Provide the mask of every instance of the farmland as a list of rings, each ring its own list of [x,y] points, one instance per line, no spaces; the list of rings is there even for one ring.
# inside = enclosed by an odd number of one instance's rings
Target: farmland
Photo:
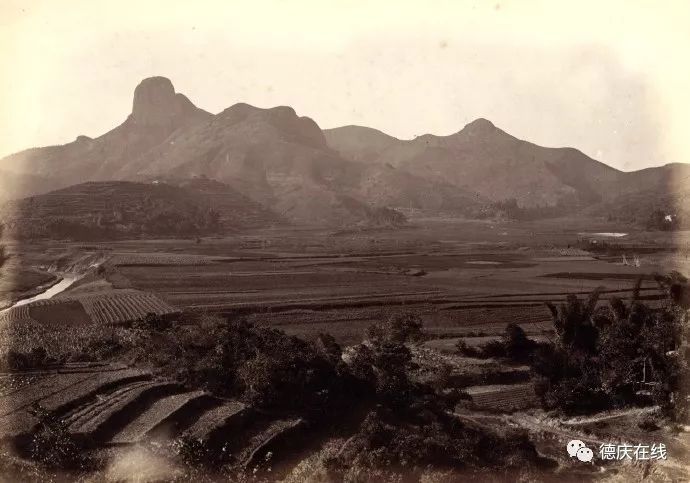
[[[253,323],[278,327],[291,334],[309,337],[320,332],[332,333],[340,342],[357,343],[365,327],[388,312],[413,311],[423,318],[427,332],[439,338],[498,335],[509,322],[519,323],[528,333],[537,335],[549,330],[550,316],[543,303],[562,301],[569,294],[586,294],[601,286],[603,299],[628,296],[637,278],[642,276],[641,297],[652,303],[661,296],[651,274],[689,266],[684,250],[687,242],[680,233],[674,240],[651,233],[633,233],[609,243],[602,254],[602,239],[585,234],[619,230],[616,226],[590,224],[577,220],[538,223],[490,222],[420,219],[406,228],[395,230],[332,231],[313,228],[287,228],[246,231],[235,236],[205,238],[198,240],[139,240],[84,244],[68,242],[51,242],[10,246],[10,253],[25,272],[52,266],[62,271],[100,263],[109,270],[98,275],[92,270],[59,297],[61,310],[74,315],[74,320],[89,320],[102,325],[136,319],[148,313],[171,314],[177,310],[245,317]],[[14,309],[2,317],[43,319],[39,303],[28,309]],[[42,276],[20,290],[28,291],[50,280],[51,272]],[[640,266],[620,263],[624,254],[631,260],[639,254]]]
[[[345,449],[347,442],[325,438],[332,429],[311,428],[300,414],[267,414],[234,397],[218,398],[205,388],[189,387],[174,379],[178,371],[155,367],[168,352],[176,355],[187,329],[208,318],[244,319],[258,328],[273,328],[312,342],[322,334],[330,334],[346,351],[360,345],[370,325],[397,314],[413,314],[423,322],[424,341],[410,348],[417,368],[412,373],[415,380],[433,385],[442,383],[465,396],[455,409],[462,419],[500,426],[493,418],[505,417],[519,427],[529,415],[541,414],[529,367],[492,358],[467,357],[458,353],[459,342],[476,349],[501,339],[508,324],[518,324],[533,341],[548,342],[554,338],[552,316],[544,302],[562,303],[570,293],[584,297],[599,287],[602,304],[614,297],[629,299],[636,281],[641,278],[640,299],[652,305],[662,303],[663,293],[651,275],[690,268],[684,253],[687,239],[670,240],[653,233],[631,233],[600,250],[578,225],[494,223],[420,220],[405,229],[342,232],[304,228],[263,229],[232,236],[177,240],[125,240],[105,243],[43,242],[9,246],[16,267],[42,276],[20,288],[29,296],[54,278],[69,277],[75,282],[54,297],[17,306],[0,313],[0,336],[7,346],[26,352],[38,346],[46,349],[47,359],[69,356],[60,368],[4,374],[0,393],[5,405],[6,437],[20,441],[38,427],[37,415],[25,410],[35,402],[61,417],[68,434],[89,445],[94,454],[163,445],[165,457],[179,461],[179,451],[222,453],[222,448],[232,448],[231,467],[249,469],[266,464],[272,453],[280,450],[274,471],[296,471],[294,458],[313,457],[330,443]],[[179,340],[153,334],[145,349],[135,346],[142,336],[137,324],[152,314],[172,322]],[[106,365],[78,365],[84,354],[111,357]],[[296,437],[305,431],[313,431],[309,445]],[[175,449],[165,446],[173,438],[177,444],[195,444]],[[622,263],[622,255],[639,260],[639,265]],[[207,343],[201,329],[192,343]],[[596,227],[587,230],[616,231],[613,227]],[[543,440],[547,452],[554,441]]]
[[[653,299],[659,296],[657,284],[648,276],[654,272],[664,272],[670,265],[667,252],[645,255],[641,267],[624,266],[616,259],[600,259],[588,252],[567,248],[578,241],[578,234],[553,233],[550,242],[545,234],[516,233],[512,240],[487,227],[482,227],[492,237],[480,242],[475,241],[476,233],[455,232],[456,240],[440,239],[450,227],[442,225],[434,240],[432,230],[412,229],[403,238],[398,231],[349,234],[289,232],[282,236],[269,232],[254,236],[261,243],[249,244],[249,235],[243,239],[208,239],[199,245],[190,244],[187,250],[205,262],[192,264],[181,258],[178,263],[158,263],[171,253],[165,242],[143,244],[140,250],[158,249],[162,254],[151,258],[151,264],[126,263],[116,254],[117,270],[134,288],[155,293],[173,306],[186,310],[244,316],[255,323],[280,327],[287,332],[305,336],[327,331],[343,341],[354,342],[368,324],[385,313],[400,310],[412,310],[421,315],[428,331],[440,337],[498,333],[510,322],[517,322],[536,335],[549,327],[550,316],[543,302],[564,300],[569,293],[585,294],[602,285],[604,298],[628,295],[637,278],[646,275],[642,288],[642,296]],[[130,242],[123,248],[131,252],[134,247]]]

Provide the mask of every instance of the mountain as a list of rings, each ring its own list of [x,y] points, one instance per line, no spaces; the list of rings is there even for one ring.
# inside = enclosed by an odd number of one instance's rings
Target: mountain
[[[177,177],[203,176],[223,181],[249,197],[264,204],[288,219],[301,223],[330,224],[351,224],[380,218],[381,212],[375,211],[386,207],[443,208],[463,210],[477,205],[477,197],[458,189],[420,179],[409,173],[377,170],[366,164],[346,160],[328,146],[324,134],[312,119],[298,116],[292,108],[282,106],[268,109],[263,109],[244,104],[237,104],[216,115],[210,122],[196,125],[173,135],[169,140],[122,167],[120,177],[160,176],[168,173]],[[436,202],[423,200],[433,192]]]
[[[204,177],[178,179],[172,178],[165,179],[164,183],[182,188],[195,197],[201,205],[209,207],[218,213],[221,226],[225,229],[248,227],[258,227],[285,224],[286,220],[277,214],[225,184]],[[157,184],[161,182],[157,180],[153,182]]]
[[[46,177],[52,179],[53,189],[70,185],[85,180],[101,180],[116,179],[115,175],[132,157],[136,157],[163,142],[173,133],[196,124],[208,121],[213,115],[194,106],[184,95],[176,93],[170,80],[162,77],[153,77],[144,80],[135,88],[132,112],[122,124],[99,137],[78,136],[73,142],[64,145],[30,149],[8,156],[2,160],[1,168],[18,173]]]
[[[401,141],[378,130],[371,128],[353,125],[324,130],[324,134],[327,141],[328,145],[337,151],[346,158],[356,161],[368,162],[375,161],[385,149]]]
[[[82,135],[69,144],[28,150],[3,158],[0,166],[19,175],[31,173],[50,178],[53,190],[84,181],[121,180],[189,179],[203,177],[224,183],[281,219],[299,223],[332,225],[336,226],[400,221],[401,217],[382,206],[357,197],[357,187],[351,185],[367,167],[345,160],[328,146],[322,131],[312,119],[298,116],[292,108],[283,106],[263,109],[244,104],[236,104],[214,116],[196,107],[182,94],[176,93],[171,82],[161,76],[144,79],[136,88],[131,113],[121,125],[94,140]],[[39,191],[26,190],[19,192],[14,196],[35,194]]]
[[[222,198],[219,209],[225,210],[224,224],[244,226],[247,220],[338,226],[399,223],[403,217],[390,209],[401,208],[471,217],[491,215],[502,206],[514,208],[526,217],[577,211],[646,189],[663,193],[690,175],[687,165],[673,165],[627,173],[616,170],[572,148],[546,148],[516,138],[481,118],[448,136],[423,135],[411,140],[401,140],[371,128],[348,126],[322,131],[313,119],[299,115],[290,107],[259,108],[240,102],[215,115],[198,108],[163,77],[145,78],[135,89],[131,113],[121,125],[94,139],[82,135],[69,144],[26,150],[0,160],[0,168],[21,180],[5,183],[20,187],[12,191],[12,197],[39,193],[88,181],[157,181],[181,188],[194,190],[209,203]],[[244,207],[233,215],[235,205]]]
[[[239,227],[260,226],[279,223],[280,218],[230,188],[220,183],[203,180],[188,180],[178,186],[162,182],[140,183],[121,181],[90,182],[79,184],[44,194],[7,202],[0,210],[0,218],[10,234],[18,238],[41,238],[106,239],[144,236],[148,237],[193,236],[216,233]]]
[[[690,190],[671,185],[664,188],[666,184],[662,183],[656,186],[628,192],[589,207],[585,211],[585,215],[595,217],[604,217],[609,220],[636,226],[644,229],[669,231],[679,229],[686,230],[690,229]]]
[[[546,148],[515,138],[483,118],[466,125],[460,132],[447,136],[422,135],[412,140],[398,140],[378,131],[352,126],[327,130],[326,135],[332,146],[347,158],[397,168],[426,179],[446,182],[454,186],[475,191],[489,200],[498,201],[515,198],[521,206],[552,205],[558,203],[587,204],[600,200],[611,184],[615,184],[622,177],[620,172],[571,148]]]

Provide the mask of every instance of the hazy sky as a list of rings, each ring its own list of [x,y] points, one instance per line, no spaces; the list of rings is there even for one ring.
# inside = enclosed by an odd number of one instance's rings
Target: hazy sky
[[[198,106],[215,113],[239,101],[261,106],[290,105],[325,128],[355,123],[373,127],[403,139],[426,133],[451,134],[477,117],[485,117],[515,136],[548,146],[573,146],[606,163],[627,170],[674,162],[690,162],[690,146],[686,135],[690,121],[690,7],[690,2],[662,1],[414,1],[194,1],[0,0],[0,156],[32,146],[66,143],[80,134],[98,136],[122,122],[130,111],[133,89],[144,76],[165,75]]]

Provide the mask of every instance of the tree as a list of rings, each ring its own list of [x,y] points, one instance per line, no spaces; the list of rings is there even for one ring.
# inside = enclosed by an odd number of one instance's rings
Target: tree
[[[565,304],[561,304],[558,308],[550,303],[546,304],[552,315],[555,330],[561,344],[569,350],[591,354],[596,350],[596,344],[599,333],[594,323],[594,315],[601,291],[601,286],[593,291],[587,299],[583,301],[573,294],[567,296]]]
[[[408,313],[394,314],[389,316],[384,320],[376,323],[369,326],[366,333],[367,339],[378,342],[386,341],[401,344],[407,342],[419,341],[423,338],[422,329],[423,324],[419,315]]]
[[[640,279],[633,289],[632,299],[629,304],[613,297],[608,307],[596,308],[599,292],[595,291],[588,299],[583,301],[572,295],[558,309],[549,303],[558,339],[554,345],[541,347],[537,352],[532,365],[537,381],[537,391],[548,409],[558,408],[569,413],[586,412],[630,405],[645,401],[658,404],[670,414],[678,414],[676,405],[685,400],[678,393],[687,363],[687,355],[682,353],[684,311],[671,297],[669,305],[660,309],[654,309],[639,301]]]
[[[523,329],[517,324],[512,323],[507,325],[503,339],[506,357],[516,362],[525,362],[529,360],[537,346],[537,343],[527,337]]]

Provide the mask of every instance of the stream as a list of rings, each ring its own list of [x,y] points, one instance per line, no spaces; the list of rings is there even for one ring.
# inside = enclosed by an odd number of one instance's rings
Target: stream
[[[62,280],[56,284],[48,288],[44,291],[34,296],[18,300],[17,302],[3,310],[0,310],[0,313],[10,310],[11,308],[21,306],[38,300],[49,299],[67,289],[72,283],[80,278],[79,276],[71,274],[64,274]]]

